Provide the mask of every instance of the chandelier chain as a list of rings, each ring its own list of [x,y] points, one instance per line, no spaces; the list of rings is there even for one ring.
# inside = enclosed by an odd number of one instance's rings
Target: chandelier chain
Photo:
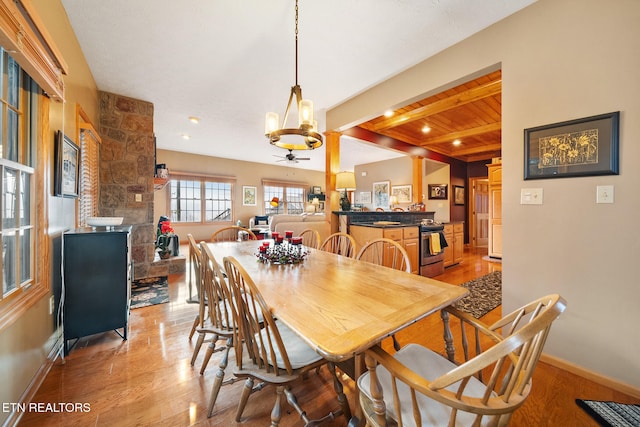
[[[296,0],[295,7],[295,83],[297,87],[298,85],[298,0]]]

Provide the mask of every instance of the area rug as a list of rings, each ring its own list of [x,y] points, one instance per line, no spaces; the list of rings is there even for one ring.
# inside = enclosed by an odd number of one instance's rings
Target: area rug
[[[469,290],[469,294],[455,303],[455,307],[462,311],[471,314],[474,318],[479,318],[500,305],[502,301],[501,285],[502,281],[501,271],[495,271],[479,278],[466,282],[461,285]]]
[[[576,404],[586,412],[603,427],[635,427],[640,426],[640,405],[624,404],[608,401],[600,401],[576,399]]]
[[[132,282],[131,295],[131,309],[134,309],[157,304],[168,303],[169,301],[168,284],[167,276],[162,277],[144,278]]]

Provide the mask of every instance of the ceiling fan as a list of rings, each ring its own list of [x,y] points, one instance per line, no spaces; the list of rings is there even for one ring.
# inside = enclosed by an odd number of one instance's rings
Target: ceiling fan
[[[291,149],[288,149],[289,153],[287,155],[283,156],[274,155],[274,157],[277,157],[281,159],[276,161],[277,162],[285,162],[283,161],[294,163],[298,163],[299,160],[310,160],[310,158],[308,157],[298,157],[294,154],[293,154]]]

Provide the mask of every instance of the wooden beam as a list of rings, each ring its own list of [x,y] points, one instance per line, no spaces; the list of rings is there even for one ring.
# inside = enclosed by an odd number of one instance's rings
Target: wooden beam
[[[456,139],[460,139],[468,137],[487,133],[501,130],[501,122],[497,122],[477,127],[460,131],[454,132],[424,141],[418,144],[423,147],[428,147],[437,144],[450,143]]]
[[[452,96],[415,109],[403,114],[388,119],[380,122],[374,126],[374,131],[378,131],[390,128],[439,113],[495,95],[501,94],[501,79],[470,89]]]

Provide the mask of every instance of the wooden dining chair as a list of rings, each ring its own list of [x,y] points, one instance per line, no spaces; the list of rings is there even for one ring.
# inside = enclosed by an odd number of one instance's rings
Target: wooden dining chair
[[[377,238],[364,245],[358,253],[355,258],[367,262],[411,273],[411,264],[409,256],[405,249],[396,241],[386,238]]]
[[[206,306],[206,302],[202,295],[202,289],[200,277],[201,268],[200,263],[201,256],[199,247],[192,234],[188,233],[187,237],[189,248],[189,281],[190,290],[193,283],[196,288],[199,300],[199,309],[194,320],[192,327],[189,334],[189,340],[191,340],[196,331],[196,329],[200,323],[200,319],[205,317]]]
[[[234,376],[246,378],[235,420],[240,421],[248,399],[254,389],[255,379],[276,386],[276,399],[271,415],[271,426],[278,426],[282,414],[283,396],[286,395],[286,401],[299,413],[306,426],[316,425],[321,421],[334,419],[336,415],[342,414],[349,420],[351,415],[347,399],[337,375],[333,364],[324,359],[290,329],[273,317],[272,312],[253,281],[246,271],[234,257],[224,257],[224,264],[234,298],[235,318],[238,326],[235,341],[236,368],[234,372]],[[340,406],[340,410],[312,421],[298,403],[290,388],[292,383],[303,380],[310,372],[325,364],[329,365],[333,380],[333,384]]]
[[[557,293],[535,300],[491,325],[486,325],[467,314],[450,307],[444,309],[445,331],[448,359],[418,344],[409,344],[391,356],[378,345],[365,352],[366,373],[358,379],[361,406],[368,426],[401,425],[436,426],[506,426],[515,410],[522,405],[530,392],[532,376],[553,322],[566,309],[566,303]],[[463,352],[458,361],[449,346],[453,337],[447,319],[450,314],[459,320],[460,336],[455,339],[462,343]]]
[[[374,210],[377,212],[384,212],[385,210],[383,208],[379,207]]]
[[[319,248],[321,250],[352,258],[355,256],[356,243],[353,237],[348,234],[339,232],[332,234],[323,241]]]
[[[218,262],[205,242],[201,242],[199,247],[201,255],[201,270],[203,297],[207,299],[208,317],[202,319],[197,329],[198,337],[191,359],[191,366],[194,365],[203,343],[208,341],[208,346],[199,372],[203,375],[207,365],[214,352],[219,351],[223,352],[214,381],[208,405],[209,417],[213,413],[213,409],[222,385],[235,382],[236,378],[232,378],[225,382],[225,371],[228,364],[229,351],[234,346],[235,322],[232,308],[233,302],[230,290],[226,279],[221,270]],[[219,340],[226,340],[224,346],[215,348]]]
[[[317,230],[311,229],[305,229],[300,233],[300,237],[302,237],[302,241],[303,245],[317,250],[321,242],[321,238],[320,234]]]
[[[248,240],[257,240],[256,235],[249,229],[243,227],[237,226],[227,226],[229,227],[224,227],[214,232],[211,237],[211,242],[232,241],[237,241],[241,239],[239,237],[241,232],[246,234],[248,236]]]
[[[404,209],[400,207],[396,207],[391,210],[394,212],[404,212]]]

